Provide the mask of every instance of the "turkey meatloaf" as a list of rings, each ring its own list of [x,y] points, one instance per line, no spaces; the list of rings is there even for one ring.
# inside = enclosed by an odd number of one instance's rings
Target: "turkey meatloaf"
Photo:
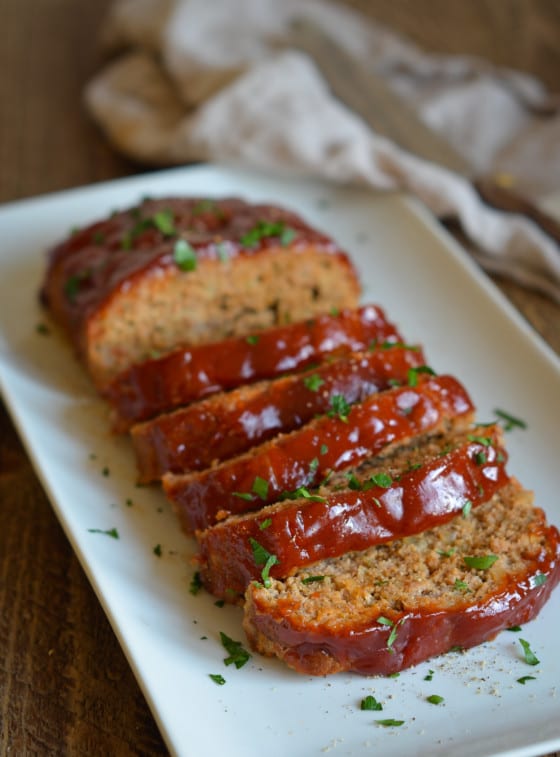
[[[378,391],[388,388],[392,383],[406,383],[411,369],[421,367],[425,361],[421,348],[412,346],[394,346],[390,343],[366,351],[328,360],[305,371],[219,393],[188,406],[136,425],[130,431],[136,457],[139,481],[145,483],[159,479],[166,472],[178,473],[204,469],[212,464],[240,454],[280,433],[285,433],[299,427],[317,415],[331,410],[332,397],[340,396],[348,403],[355,403]]]
[[[373,344],[402,342],[398,329],[387,320],[382,309],[374,305],[366,305],[357,309],[347,309],[286,325],[270,328],[239,337],[178,349],[164,356],[148,360],[133,366],[117,376],[103,393],[113,407],[115,428],[123,431],[135,422],[141,421],[215,393],[303,369],[322,360],[328,355],[337,355],[368,348]]]
[[[75,232],[51,250],[41,298],[57,322],[64,328],[99,388],[105,386],[117,373],[157,352],[166,352],[180,344],[198,345],[313,316],[333,308],[356,307],[361,289],[352,263],[335,242],[287,210],[270,205],[252,204],[239,199],[146,199],[138,205]]]
[[[543,511],[533,506],[531,495],[513,479],[486,504],[437,528],[365,550],[318,562],[284,580],[270,579],[265,584],[254,582],[247,588],[244,627],[253,649],[265,655],[278,657],[301,674],[320,675],[352,670],[368,675],[394,673],[457,647],[468,648],[493,638],[502,629],[534,619],[560,579],[560,546],[557,528],[547,525]]]
[[[484,503],[509,480],[505,468],[507,456],[503,447],[500,430],[495,426],[414,439],[413,443],[397,447],[391,455],[365,461],[358,467],[333,476],[328,482],[305,497],[299,495],[249,514],[231,518],[197,534],[201,579],[206,588],[217,596],[233,602],[244,591],[251,580],[261,581],[265,577],[285,578],[297,569],[318,561],[423,531],[446,522],[460,512],[467,516],[472,509]]]
[[[436,433],[451,426],[466,426],[472,421],[473,407],[467,392],[457,380],[450,376],[422,377],[416,386],[396,387],[367,398],[364,402],[349,406],[335,401],[330,412],[313,420],[298,430],[277,437],[245,453],[204,471],[181,475],[164,474],[163,481],[165,491],[172,504],[186,533],[204,528],[229,515],[257,509],[303,487],[315,487],[332,472],[346,468],[408,439],[429,431]]]

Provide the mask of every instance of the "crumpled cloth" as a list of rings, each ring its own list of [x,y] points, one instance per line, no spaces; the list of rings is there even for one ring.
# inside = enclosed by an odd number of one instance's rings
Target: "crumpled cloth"
[[[254,167],[287,175],[319,177],[329,181],[411,192],[439,216],[456,216],[474,247],[473,254],[485,268],[544,292],[560,303],[560,248],[529,219],[496,211],[483,204],[469,182],[448,170],[410,154],[376,133],[331,95],[314,62],[297,50],[279,47],[278,39],[287,36],[294,19],[309,19],[361,62],[372,66],[418,113],[426,123],[446,137],[468,160],[476,173],[507,176],[517,190],[536,200],[560,188],[560,114],[553,99],[537,80],[519,72],[497,68],[473,57],[430,55],[347,7],[321,0],[115,0],[102,33],[105,47],[118,55],[86,86],[86,106],[117,149],[138,161],[156,166],[204,160]]]

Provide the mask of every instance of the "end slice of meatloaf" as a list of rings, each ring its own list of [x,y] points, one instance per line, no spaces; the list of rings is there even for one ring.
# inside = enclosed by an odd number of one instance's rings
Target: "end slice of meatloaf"
[[[267,582],[268,576],[282,579],[296,570],[319,561],[427,530],[448,521],[460,512],[467,518],[472,510],[488,500],[510,480],[505,470],[506,458],[500,430],[495,426],[471,429],[467,432],[441,434],[433,437],[419,437],[411,444],[398,447],[390,456],[368,459],[358,467],[332,477],[328,483],[304,497],[277,503],[243,516],[234,516],[196,535],[199,546],[200,576],[205,587],[216,596],[232,601],[243,592],[252,580]]]
[[[173,505],[183,529],[188,533],[205,528],[229,515],[258,509],[301,487],[313,488],[335,471],[347,468],[422,433],[470,425],[474,410],[466,389],[452,376],[431,377],[421,374],[414,386],[397,387],[367,398],[364,402],[349,406],[335,401],[329,413],[315,419],[296,431],[275,438],[243,454],[204,471],[181,475],[165,474],[163,478],[164,490]]]
[[[297,215],[277,206],[249,203],[239,199],[164,198],[143,200],[140,204],[76,232],[51,250],[41,297],[54,318],[67,333],[98,387],[103,387],[117,374],[157,352],[167,352],[181,344],[201,344],[307,318],[334,308],[357,307],[360,289],[356,272],[348,257],[333,240],[312,228]]]
[[[176,350],[162,357],[145,361],[128,369],[114,379],[104,393],[113,408],[116,430],[124,430],[137,421],[141,421],[215,393],[303,369],[322,360],[326,356],[367,349],[372,343],[402,342],[402,338],[394,325],[387,320],[383,311],[375,305],[367,305],[357,309],[348,309],[243,336]]]
[[[331,401],[334,396],[342,396],[347,403],[355,403],[392,385],[406,383],[411,369],[421,367],[425,362],[422,350],[416,346],[394,346],[390,343],[370,350],[326,361],[306,371],[216,394],[200,401],[134,426],[131,433],[140,483],[146,483],[160,479],[165,472],[179,473],[205,469],[216,461],[221,461],[242,453],[280,433],[292,431],[331,408]]]
[[[389,675],[457,647],[468,648],[493,638],[502,629],[534,619],[560,579],[560,543],[557,528],[547,525],[543,511],[532,504],[532,496],[514,480],[466,518],[460,515],[443,526],[366,550],[322,561],[282,581],[271,579],[268,587],[254,582],[247,588],[244,627],[253,650],[284,660],[292,669],[307,675],[324,675],[341,671],[354,671],[368,675]]]

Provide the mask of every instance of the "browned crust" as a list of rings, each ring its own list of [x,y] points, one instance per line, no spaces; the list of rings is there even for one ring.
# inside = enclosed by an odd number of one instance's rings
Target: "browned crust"
[[[332,240],[311,227],[293,213],[275,206],[251,204],[235,198],[212,201],[198,198],[151,199],[77,232],[51,250],[41,298],[68,336],[98,386],[104,386],[112,375],[148,355],[152,349],[168,350],[179,343],[210,341],[254,327],[266,327],[289,319],[309,317],[328,308],[327,292],[318,293],[322,286],[328,289],[332,305],[340,307],[357,306],[360,288],[356,272],[347,255]],[[174,250],[178,239],[186,243],[197,259],[195,270],[182,271],[174,260]],[[209,301],[213,316],[206,319],[197,312],[210,285],[216,289]],[[315,277],[293,276],[290,267],[292,260],[300,267],[308,258]],[[259,268],[272,259],[278,259],[265,269],[273,281],[258,288]],[[216,308],[225,297],[221,321],[233,320],[224,332]],[[155,307],[151,327],[144,328],[140,321]],[[124,328],[129,311],[138,324]],[[153,327],[165,323],[165,333],[157,334]],[[257,227],[269,232],[261,236],[250,233]],[[246,309],[254,314],[249,318],[239,316]],[[195,318],[189,318],[188,307],[195,309]],[[231,277],[239,265],[240,270],[234,283]],[[179,309],[174,292],[183,300]],[[330,270],[323,277],[323,264]]]

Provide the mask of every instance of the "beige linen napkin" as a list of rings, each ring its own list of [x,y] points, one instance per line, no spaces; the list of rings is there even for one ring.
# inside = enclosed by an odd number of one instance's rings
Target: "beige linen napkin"
[[[334,182],[360,184],[382,189],[403,189],[415,195],[437,215],[455,215],[478,250],[475,254],[484,267],[545,292],[560,302],[560,251],[557,244],[526,218],[500,213],[483,205],[469,183],[451,172],[411,155],[375,133],[332,96],[312,61],[296,50],[279,51],[272,40],[287,34],[294,18],[309,18],[361,61],[372,65],[400,95],[415,107],[426,122],[450,140],[480,174],[507,174],[521,191],[536,199],[560,188],[560,114],[547,115],[552,101],[538,81],[518,72],[496,68],[473,58],[428,55],[348,8],[322,0],[119,0],[113,4],[104,32],[105,45],[120,55],[91,81],[85,93],[87,107],[118,150],[142,162],[161,166],[195,160],[212,160],[256,167],[279,173],[320,177]]]

